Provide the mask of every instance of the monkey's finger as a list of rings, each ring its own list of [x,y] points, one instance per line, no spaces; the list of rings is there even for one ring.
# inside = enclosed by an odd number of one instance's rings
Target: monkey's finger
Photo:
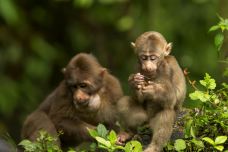
[[[134,77],[134,81],[145,81],[144,77],[140,77],[142,76],[138,77]]]
[[[152,85],[146,85],[148,86],[144,86],[143,85],[142,90],[153,90],[154,88],[154,86]]]
[[[146,82],[151,85],[154,84],[154,83],[155,82],[151,81]]]

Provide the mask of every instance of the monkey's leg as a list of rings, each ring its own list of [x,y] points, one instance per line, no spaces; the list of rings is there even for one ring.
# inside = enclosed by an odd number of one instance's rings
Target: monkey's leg
[[[67,142],[69,143],[74,142],[76,145],[76,143],[80,143],[82,141],[91,141],[92,139],[92,138],[89,134],[88,129],[95,129],[96,127],[92,125],[78,119],[70,119],[66,118],[62,120],[59,122],[57,127],[56,128],[63,131],[63,135],[60,137],[61,139],[62,140],[67,143]]]
[[[136,127],[141,125],[147,121],[148,121],[148,116],[146,112],[143,108],[139,103],[135,103],[137,102],[132,98],[128,96],[124,96],[119,100],[117,105],[119,114],[119,119],[124,126],[124,127],[131,128],[136,128]]]
[[[39,135],[39,131],[42,130],[46,131],[48,133],[56,138],[57,138],[57,143],[60,147],[60,142],[57,135],[57,131],[54,125],[47,115],[47,114],[41,111],[36,111],[29,115],[25,121],[23,126],[21,135],[23,139],[29,139],[33,141],[35,141]]]
[[[124,143],[133,136],[132,130],[136,130],[137,127],[143,124],[148,121],[148,116],[146,112],[142,107],[141,104],[137,103],[134,99],[128,96],[123,96],[118,102],[117,106],[119,118],[120,124],[128,131],[126,132],[120,132],[120,134],[118,136],[118,141],[123,144]]]
[[[164,109],[155,115],[155,117],[150,120],[150,126],[153,130],[153,135],[152,140],[148,147],[146,148],[144,152],[159,152],[161,151],[163,147],[170,138],[171,134],[172,134],[172,130],[176,114],[174,110],[168,109]]]

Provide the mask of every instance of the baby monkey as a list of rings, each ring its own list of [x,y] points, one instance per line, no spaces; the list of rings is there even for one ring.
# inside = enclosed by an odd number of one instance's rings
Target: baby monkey
[[[161,151],[166,142],[168,141],[172,133],[172,129],[177,113],[185,98],[186,90],[186,85],[184,76],[182,71],[174,56],[169,55],[171,51],[172,44],[167,42],[163,36],[159,33],[154,31],[144,33],[137,38],[135,43],[130,43],[134,49],[138,59],[138,73],[129,75],[129,83],[133,90],[133,96],[129,97],[124,97],[118,102],[119,106],[119,112],[124,126],[131,129],[134,129],[146,122],[148,123],[153,132],[151,142],[145,150],[144,152],[157,152]]]

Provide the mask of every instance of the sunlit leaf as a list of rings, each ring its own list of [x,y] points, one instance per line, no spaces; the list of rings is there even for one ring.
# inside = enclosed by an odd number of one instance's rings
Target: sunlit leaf
[[[198,90],[194,92],[189,94],[189,97],[193,100],[199,100],[203,102],[209,101],[210,99],[210,95],[201,91],[198,91]]]
[[[87,128],[87,129],[89,132],[90,136],[94,137],[98,136],[98,134],[96,130],[91,129]]]
[[[142,146],[140,142],[136,141],[130,141],[129,143],[128,141],[124,148],[125,150],[125,152],[141,152],[142,150]]]
[[[207,142],[212,145],[215,145],[214,141],[210,138],[209,137],[205,137],[201,139]]]
[[[111,130],[108,136],[108,138],[112,144],[115,144],[117,140],[117,136],[115,132],[116,131]]]
[[[219,146],[215,146],[213,147],[220,151],[223,151],[224,147],[225,146],[220,145]]]
[[[200,80],[200,84],[204,86],[208,89],[211,89],[212,90],[216,88],[216,84],[215,79],[211,78],[211,76],[207,73],[206,72],[204,79],[205,80]]]
[[[202,141],[200,140],[198,140],[194,138],[193,140],[192,138],[192,142],[199,148],[204,148],[204,145]]]
[[[225,143],[227,139],[227,136],[218,136],[217,138],[216,136],[215,143],[216,145]]]
[[[22,140],[18,145],[22,146],[25,150],[31,152],[35,152],[37,149],[37,144],[35,143],[30,142],[32,141],[26,140]]]
[[[187,149],[186,148],[186,142],[182,139],[178,139],[176,140],[175,141],[174,146],[176,151],[179,151]]]
[[[107,148],[111,147],[111,145],[110,141],[103,139],[105,138],[100,137],[96,137],[94,138],[98,141],[97,142],[105,146],[105,147],[109,147]]]
[[[220,29],[220,26],[216,25],[214,26],[213,26],[209,29],[209,33],[210,32]]]

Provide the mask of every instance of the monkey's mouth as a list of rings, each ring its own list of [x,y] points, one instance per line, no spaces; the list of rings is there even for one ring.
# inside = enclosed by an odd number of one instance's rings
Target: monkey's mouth
[[[78,108],[85,108],[89,106],[89,100],[85,100],[87,101],[79,101],[81,102],[77,101],[73,101],[73,102],[77,109]]]

